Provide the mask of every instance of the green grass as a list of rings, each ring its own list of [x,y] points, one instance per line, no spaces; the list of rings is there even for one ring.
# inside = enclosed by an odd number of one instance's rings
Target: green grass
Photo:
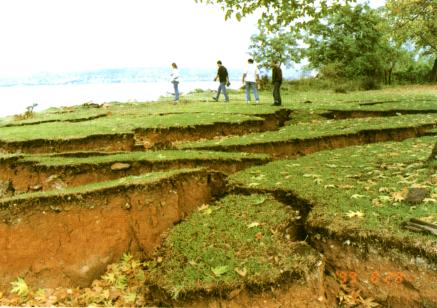
[[[329,151],[324,151],[293,160],[276,161],[261,167],[254,167],[231,176],[231,183],[257,189],[282,190],[290,191],[296,196],[305,200],[313,206],[308,219],[309,225],[327,229],[334,234],[377,237],[394,238],[401,242],[408,239],[422,247],[431,242],[432,237],[402,230],[400,226],[401,222],[413,217],[437,223],[437,175],[432,167],[433,163],[426,162],[437,139],[436,137],[424,137],[400,142],[391,142],[351,147]],[[405,201],[406,194],[411,187],[426,187],[429,191],[429,197],[419,204],[413,206]]]
[[[81,106],[76,107],[70,107],[69,112],[66,111],[62,112],[63,108],[51,108],[41,112],[34,112],[31,118],[19,120],[12,116],[0,119],[0,127],[4,126],[9,125],[37,124],[41,122],[64,121],[83,121],[90,118],[95,117],[103,116],[107,115],[108,111],[103,109],[89,108]]]
[[[268,159],[270,156],[266,154],[251,154],[239,152],[194,151],[187,150],[185,151],[173,150],[168,150],[166,151],[146,151],[119,153],[115,154],[81,157],[76,157],[70,156],[66,157],[54,155],[27,155],[18,161],[21,162],[32,162],[38,165],[51,166],[63,166],[87,164],[88,165],[92,164],[96,165],[101,164],[119,162],[125,162],[146,161],[153,162],[179,160],[237,160],[241,161],[245,159]]]
[[[282,97],[283,107],[295,110],[358,110],[379,111],[405,109],[414,110],[437,110],[437,92],[434,86],[407,86],[387,87],[381,90],[365,91],[352,91],[345,94],[340,93],[336,93],[332,90],[317,90],[313,89],[301,91],[299,87],[289,86],[283,86]],[[184,100],[188,102],[211,101],[211,92],[207,91],[200,93],[193,93],[184,97]],[[231,105],[244,107],[245,97],[244,91],[235,92],[231,97]],[[272,103],[272,96],[271,91],[260,91],[260,106],[267,106]],[[362,106],[361,103],[386,102],[382,104]],[[304,103],[309,101],[312,103]]]
[[[201,114],[171,114],[160,116],[134,115],[127,117],[121,114],[117,114],[84,122],[57,122],[45,123],[37,125],[12,127],[2,127],[0,130],[0,140],[9,142],[16,141],[22,141],[39,139],[54,140],[63,140],[77,138],[82,138],[93,135],[110,134],[119,134],[132,133],[134,129],[143,128],[143,129],[152,128],[185,127],[200,125],[211,125],[218,122],[229,123],[240,123],[251,120],[263,120],[258,117],[239,114],[230,114],[205,113]]]
[[[310,123],[304,122],[300,122],[295,125],[289,125],[283,127],[277,131],[271,131],[259,133],[254,133],[236,137],[232,136],[213,140],[198,141],[182,143],[178,148],[202,148],[220,146],[228,146],[287,141],[295,139],[309,139],[337,135],[354,134],[364,130],[376,130],[409,127],[415,127],[427,124],[437,124],[437,114],[430,114],[406,115],[387,118],[381,117],[335,120],[316,120]]]
[[[212,205],[202,207],[188,219],[179,224],[172,229],[158,253],[162,258],[162,263],[151,271],[150,276],[151,283],[165,290],[174,297],[194,291],[219,289],[224,290],[234,289],[245,285],[260,286],[275,282],[283,275],[292,273],[303,274],[313,268],[318,258],[309,247],[305,253],[298,253],[294,250],[306,244],[300,243],[294,243],[285,236],[284,231],[288,225],[297,219],[297,213],[290,208],[278,202],[269,195],[262,195],[254,194],[250,196],[236,195],[230,195]]]

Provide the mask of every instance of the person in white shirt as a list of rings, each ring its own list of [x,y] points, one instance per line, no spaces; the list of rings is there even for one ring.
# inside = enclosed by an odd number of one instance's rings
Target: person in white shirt
[[[257,105],[259,102],[259,97],[257,91],[257,85],[256,83],[259,78],[259,71],[257,67],[255,66],[254,61],[253,59],[248,59],[248,63],[245,72],[244,72],[242,80],[245,85],[246,95],[246,102],[249,104],[251,100],[250,93],[250,88],[252,88],[256,103]]]
[[[173,84],[174,88],[174,93],[175,97],[174,99],[174,103],[177,103],[179,100],[179,91],[178,87],[179,83],[179,72],[176,63],[172,63],[172,71],[170,76],[171,78],[171,83]]]

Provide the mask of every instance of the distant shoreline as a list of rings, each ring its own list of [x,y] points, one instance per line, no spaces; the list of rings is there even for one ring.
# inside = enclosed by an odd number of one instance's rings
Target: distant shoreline
[[[25,85],[4,87],[0,87],[0,117],[4,117],[22,113],[26,111],[26,107],[35,103],[38,104],[34,110],[38,112],[52,107],[56,107],[80,105],[86,103],[125,102],[151,102],[156,101],[162,96],[168,96],[172,91],[172,84],[168,81],[158,81],[160,82],[127,83],[102,83],[55,85],[35,85],[31,86]],[[197,89],[210,90],[216,90],[218,86],[218,82],[208,81],[182,81],[180,85],[180,91],[184,93],[188,93]],[[231,89],[238,89],[241,85],[241,80],[231,81]]]

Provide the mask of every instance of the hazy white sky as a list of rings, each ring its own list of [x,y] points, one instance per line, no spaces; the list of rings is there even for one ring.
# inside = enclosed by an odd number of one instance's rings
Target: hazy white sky
[[[166,66],[174,61],[181,67],[215,67],[216,60],[221,59],[227,66],[238,66],[247,59],[247,48],[250,42],[250,37],[256,30],[256,18],[252,17],[239,22],[234,20],[225,22],[223,12],[217,7],[198,4],[191,0],[0,0],[0,76],[25,74],[33,72],[46,71],[50,72],[84,70],[100,68]]]
[[[240,21],[232,20],[225,21],[223,13],[219,7],[198,4],[193,0],[0,0],[0,76],[22,75],[37,72],[73,71],[106,68],[164,66],[176,61],[180,67],[215,67],[216,60],[221,59],[226,66],[235,67],[242,67],[246,61],[250,37],[256,30],[256,16],[251,16]],[[385,0],[372,0],[373,4],[382,4]]]

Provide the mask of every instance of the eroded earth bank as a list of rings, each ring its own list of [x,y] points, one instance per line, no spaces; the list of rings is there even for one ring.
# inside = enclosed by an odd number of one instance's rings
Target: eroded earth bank
[[[0,301],[1,305],[118,306],[263,307],[437,307],[437,229],[433,229],[436,221],[437,191],[435,132],[437,121],[434,111],[411,111],[402,118],[395,111],[371,114],[350,111],[322,114],[325,119],[309,119],[316,128],[305,136],[300,130],[310,122],[293,123],[293,110],[282,109],[232,124],[220,122],[182,128],[136,128],[128,133],[96,134],[70,139],[13,140],[9,135],[1,140],[0,175]],[[72,122],[76,125],[111,117],[111,109],[98,116]],[[36,122],[4,126],[11,130],[50,123]],[[407,222],[412,219],[423,222],[422,228]],[[282,137],[276,139],[269,138],[274,132]],[[349,131],[349,123],[354,120],[355,127]]]

